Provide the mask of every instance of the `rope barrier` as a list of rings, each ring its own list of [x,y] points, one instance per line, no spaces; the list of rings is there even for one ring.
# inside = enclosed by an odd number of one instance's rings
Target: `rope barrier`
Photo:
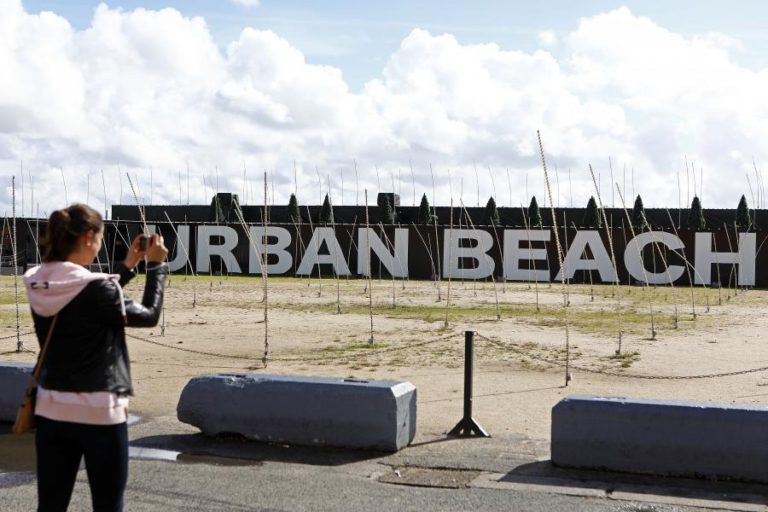
[[[445,336],[401,346],[378,349],[367,349],[351,354],[337,354],[325,356],[305,357],[293,357],[271,358],[270,360],[280,362],[309,362],[343,360],[408,350],[426,346],[460,336],[455,333]],[[679,376],[649,375],[622,373],[577,366],[571,363],[568,368],[587,373],[624,378],[650,380],[696,380],[743,375],[768,371],[768,366],[747,369],[728,372]],[[221,358],[254,361],[253,357],[223,354],[170,345],[127,333],[127,337],[163,348],[201,355]],[[506,342],[476,333],[479,338],[493,345],[510,351],[524,357],[555,366],[565,367],[565,363],[560,361],[536,355],[519,348],[512,343]],[[15,334],[0,337],[0,341],[17,338]],[[21,332],[21,336],[34,335],[35,331]]]
[[[14,334],[0,337],[0,341],[11,339],[16,339],[17,335],[15,332]],[[33,331],[24,332],[18,334],[19,337],[22,337],[30,335],[35,334],[35,333],[34,329]]]
[[[212,352],[203,351],[170,345],[152,340],[142,337],[130,334],[126,334],[127,337],[150,344],[169,349],[191,353],[201,355],[230,359],[239,359],[252,361],[255,358],[243,356],[221,354]]]
[[[296,357],[270,358],[270,361],[285,362],[308,362],[340,360],[353,359],[358,357],[375,355],[406,350],[420,347],[448,340],[459,335],[454,333],[443,337],[409,344],[405,346],[392,347],[379,349],[367,349],[362,350],[358,353],[348,354],[338,354],[325,356],[307,357]],[[223,354],[192,349],[165,344],[143,337],[127,334],[127,337],[150,344],[173,350],[227,359],[233,359],[253,361],[253,357]]]
[[[726,377],[768,371],[768,366],[737,371],[707,374],[680,376],[663,376],[634,374],[600,370],[578,366],[570,364],[569,368],[588,373],[617,377],[636,379],[653,380],[693,380]],[[506,343],[477,333],[478,337],[498,347],[507,349],[519,355],[541,362],[556,366],[565,367],[565,363],[528,353],[510,343]]]

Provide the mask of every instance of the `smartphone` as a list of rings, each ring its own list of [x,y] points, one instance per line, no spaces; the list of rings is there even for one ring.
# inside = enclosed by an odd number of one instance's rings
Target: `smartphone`
[[[147,247],[148,236],[142,235],[141,236],[139,241],[140,245],[140,251],[146,251]]]

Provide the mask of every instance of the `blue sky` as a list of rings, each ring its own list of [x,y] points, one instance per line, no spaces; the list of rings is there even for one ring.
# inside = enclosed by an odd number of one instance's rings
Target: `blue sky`
[[[454,34],[462,44],[494,42],[504,49],[515,49],[529,52],[538,49],[537,35],[543,31],[551,31],[560,36],[574,29],[580,19],[627,5],[635,15],[647,16],[662,26],[681,34],[721,33],[741,40],[745,44],[735,58],[746,66],[761,67],[768,65],[768,32],[764,29],[768,14],[768,2],[760,0],[743,0],[732,2],[717,0],[651,0],[629,1],[597,0],[543,0],[536,2],[487,0],[463,1],[427,1],[399,0],[377,1],[327,0],[320,1],[261,0],[258,6],[246,7],[227,0],[172,0],[158,1],[122,0],[105,3],[111,7],[129,10],[138,8],[155,9],[171,7],[188,16],[204,17],[217,43],[223,47],[235,39],[245,26],[274,31],[300,49],[311,63],[332,65],[341,69],[350,87],[355,91],[369,80],[379,75],[389,57],[413,28],[424,28],[435,34],[446,32]],[[90,24],[97,1],[25,0],[24,5],[29,12],[51,10],[65,17],[77,28],[84,29]]]

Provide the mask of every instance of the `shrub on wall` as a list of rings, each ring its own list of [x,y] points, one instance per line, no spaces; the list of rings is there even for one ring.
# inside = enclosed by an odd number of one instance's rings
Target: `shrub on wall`
[[[329,198],[328,194],[326,194],[321,208],[319,220],[320,223],[329,224],[334,223],[334,218],[332,206]]]
[[[688,220],[687,224],[690,229],[697,230],[702,230],[706,228],[706,223],[704,218],[702,206],[700,200],[697,196],[694,196],[689,211]]]
[[[601,219],[599,210],[596,202],[594,196],[590,196],[586,209],[582,223],[584,227],[598,228],[601,227]]]
[[[484,218],[485,223],[494,226],[498,226],[500,223],[500,215],[497,206],[493,197],[491,196],[486,204]]]
[[[542,219],[540,210],[535,196],[533,196],[530,204],[528,210],[528,217],[529,227],[542,227]]]
[[[635,201],[633,209],[632,220],[633,227],[636,229],[644,229],[647,223],[645,215],[644,207],[642,199],[640,195],[638,194]]]
[[[736,226],[738,230],[743,232],[748,231],[752,228],[752,221],[746,199],[744,195],[742,195],[737,207],[735,219]]]
[[[291,221],[296,224],[301,224],[301,217],[299,208],[296,196],[292,193],[289,200],[288,207],[289,216]]]
[[[418,222],[421,224],[430,224],[434,222],[434,217],[431,211],[429,203],[426,194],[423,194],[420,204],[419,208],[418,217]]]

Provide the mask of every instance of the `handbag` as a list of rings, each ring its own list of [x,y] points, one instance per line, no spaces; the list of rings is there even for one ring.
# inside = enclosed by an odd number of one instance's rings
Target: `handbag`
[[[18,410],[16,418],[11,431],[16,434],[23,434],[35,427],[34,413],[35,409],[36,389],[37,379],[49,345],[58,314],[53,319],[44,343],[41,352],[34,369],[29,383],[25,393],[23,401]]]

